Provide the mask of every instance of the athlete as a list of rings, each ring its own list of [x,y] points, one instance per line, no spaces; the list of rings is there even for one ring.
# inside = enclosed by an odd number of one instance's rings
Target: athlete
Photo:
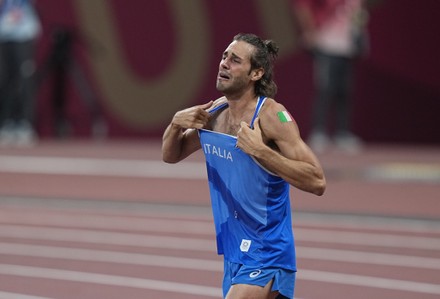
[[[228,299],[249,298],[293,298],[296,272],[294,241],[292,229],[289,190],[291,185],[304,191],[319,195],[324,193],[326,183],[322,167],[314,154],[301,138],[297,124],[284,106],[273,99],[277,90],[273,77],[273,65],[279,49],[272,40],[264,40],[253,34],[238,34],[224,51],[219,66],[216,89],[224,95],[217,100],[178,111],[164,132],[162,148],[163,160],[168,163],[177,163],[201,148],[205,154],[212,207],[217,240],[217,251],[224,256],[223,296]]]

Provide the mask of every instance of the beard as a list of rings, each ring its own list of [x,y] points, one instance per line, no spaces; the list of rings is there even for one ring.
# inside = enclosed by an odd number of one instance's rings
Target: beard
[[[241,78],[232,78],[228,80],[217,80],[216,84],[216,88],[217,90],[225,95],[229,95],[239,93],[241,92],[247,88],[248,82],[246,79],[247,78],[243,78],[239,77]]]

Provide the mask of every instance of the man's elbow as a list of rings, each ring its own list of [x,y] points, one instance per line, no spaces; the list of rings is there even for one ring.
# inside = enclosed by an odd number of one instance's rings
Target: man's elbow
[[[162,158],[163,162],[170,164],[175,164],[179,162],[181,160],[177,159],[176,159],[166,155],[162,155]]]
[[[162,161],[169,164],[174,164],[180,161],[176,156],[172,154],[168,151],[163,149],[162,152]]]
[[[164,162],[168,164],[176,164],[177,162],[177,161],[169,159],[164,158],[162,159],[163,161]]]
[[[324,193],[326,189],[326,182],[325,178],[322,178],[317,180],[313,190],[312,189],[312,193],[318,196],[322,196]]]

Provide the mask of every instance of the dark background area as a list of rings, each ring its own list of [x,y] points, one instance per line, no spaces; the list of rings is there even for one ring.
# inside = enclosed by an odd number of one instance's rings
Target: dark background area
[[[279,91],[276,98],[286,106],[298,122],[303,136],[309,133],[311,105],[313,91],[311,57],[299,48],[296,42],[295,21],[290,11],[290,1],[274,0],[269,8],[263,0],[226,0],[222,1],[186,0],[184,8],[178,1],[110,0],[106,1],[64,0],[38,0],[37,6],[42,19],[44,32],[39,41],[37,54],[40,66],[44,64],[53,46],[53,32],[58,25],[68,29],[74,37],[71,57],[85,80],[82,85],[72,76],[68,76],[65,98],[65,117],[70,125],[70,138],[88,138],[92,136],[93,112],[87,102],[83,86],[92,94],[91,99],[97,103],[98,112],[106,122],[108,138],[159,138],[176,109],[203,102],[221,96],[215,89],[215,80],[221,53],[237,32],[252,32],[274,40],[281,45],[281,53],[276,66],[275,73]],[[440,0],[424,0],[417,3],[411,0],[385,0],[371,12],[369,27],[371,47],[369,54],[358,61],[356,68],[354,103],[354,131],[369,143],[440,144],[440,127],[438,122],[440,107],[440,40],[437,35],[440,24]],[[165,92],[153,97],[132,93],[132,88],[121,81],[121,86],[111,86],[127,95],[110,101],[113,93],[108,87],[104,88],[106,80],[113,77],[117,83],[121,73],[114,72],[103,77],[95,62],[103,60],[102,65],[121,64],[140,88],[145,83],[145,91],[176,64],[177,53],[183,53],[188,66],[181,74],[181,79]],[[54,138],[53,88],[55,83],[53,76],[46,76],[39,86],[37,98],[37,128],[42,138]],[[127,110],[141,113],[145,110],[145,118],[156,116],[152,122],[131,122],[129,113],[121,116],[114,101],[119,101],[123,105],[133,105]],[[178,21],[177,13],[187,10],[195,17],[184,20],[201,29],[204,34],[182,35],[184,21]],[[100,39],[110,34],[114,38],[122,55],[112,60],[110,47]],[[96,8],[97,2],[106,7],[106,13],[111,16],[111,26],[103,29],[99,24],[103,11]],[[181,92],[195,73],[196,66],[202,66],[203,72],[198,74],[195,86],[188,93]],[[137,102],[152,104],[138,106],[132,100],[138,97]],[[189,44],[189,51],[183,52],[183,44]],[[85,22],[85,14],[92,16]]]

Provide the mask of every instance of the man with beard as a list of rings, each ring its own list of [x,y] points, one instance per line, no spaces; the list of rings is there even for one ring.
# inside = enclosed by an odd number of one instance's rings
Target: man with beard
[[[224,52],[220,61],[216,87],[224,96],[214,101],[188,108],[176,113],[163,135],[162,153],[164,162],[177,163],[201,148],[205,155],[214,221],[216,232],[218,253],[224,255],[224,269],[223,296],[228,299],[247,298],[293,298],[296,269],[294,242],[292,229],[289,190],[291,185],[304,191],[319,195],[323,194],[326,184],[322,167],[314,154],[301,138],[297,125],[284,106],[273,99],[277,89],[273,76],[273,66],[278,50],[275,43],[252,34],[237,34]]]

